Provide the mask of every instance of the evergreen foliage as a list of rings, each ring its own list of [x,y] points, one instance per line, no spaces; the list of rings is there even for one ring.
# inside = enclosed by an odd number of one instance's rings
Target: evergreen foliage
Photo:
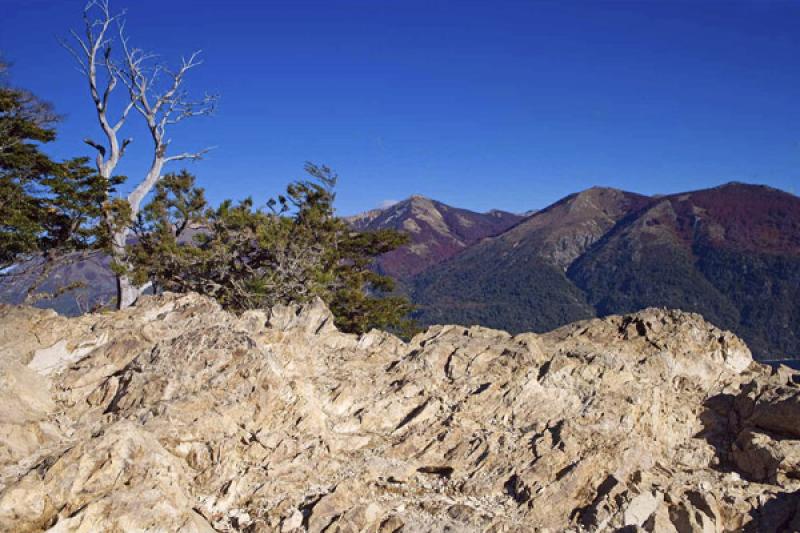
[[[708,246],[698,246],[695,252],[698,258],[697,267],[716,288],[737,306],[739,313],[738,323],[730,325],[731,329],[743,338],[754,353],[766,355],[771,358],[796,356],[800,351],[800,257],[778,254],[745,252],[720,249]]]
[[[52,111],[52,107],[28,92],[10,87],[4,84],[0,88],[0,265],[6,267],[14,262],[19,255],[36,251],[39,247],[39,237],[43,230],[41,220],[44,212],[42,203],[37,195],[41,180],[57,168],[57,164],[40,151],[40,145],[54,140],[55,136],[54,124],[58,118]],[[0,64],[0,72],[5,72],[5,65]]]
[[[101,249],[107,244],[106,229],[99,222],[107,197],[122,180],[105,180],[90,168],[86,158],[76,158],[59,163],[54,161],[42,151],[42,146],[56,138],[55,125],[59,119],[50,105],[29,92],[3,83],[0,87],[0,265],[3,277],[23,277],[28,285],[26,299],[51,297],[75,286],[69,282],[45,292],[39,288],[52,269],[70,252]],[[0,72],[5,72],[5,66],[0,64]]]
[[[328,304],[336,318],[337,326],[344,331],[363,332],[373,328],[390,329],[402,334],[408,334],[414,326],[407,317],[412,308],[406,299],[388,294],[394,288],[392,279],[378,274],[371,268],[375,257],[406,243],[405,237],[392,231],[366,233],[354,231],[334,213],[336,175],[328,168],[306,164],[308,178],[289,184],[285,194],[269,200],[264,208],[256,208],[251,197],[240,202],[225,201],[213,210],[207,206],[202,189],[195,188],[193,176],[185,172],[165,176],[158,184],[152,200],[143,210],[136,227],[137,243],[131,247],[131,259],[134,266],[134,281],[140,284],[151,282],[157,289],[179,292],[193,291],[212,296],[225,307],[237,311],[270,307],[278,303],[303,302],[319,296]]]
[[[567,323],[592,317],[595,313],[581,292],[568,280],[560,269],[534,256],[522,261],[511,260],[495,250],[484,254],[468,249],[457,257],[457,261],[449,261],[430,269],[414,279],[413,301],[420,305],[415,317],[423,324],[454,323],[469,325],[477,324],[506,330],[515,333],[529,331],[541,332],[551,330]]]

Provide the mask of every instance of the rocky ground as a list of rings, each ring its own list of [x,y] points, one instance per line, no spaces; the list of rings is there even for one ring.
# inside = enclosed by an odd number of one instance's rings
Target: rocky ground
[[[651,309],[633,315],[580,322],[543,335],[517,335],[476,327],[436,326],[406,343],[379,331],[359,337],[339,333],[322,303],[233,316],[201,296],[149,297],[132,310],[67,319],[45,310],[0,307],[0,531],[378,531],[382,532],[453,531],[797,531],[800,524],[800,374],[755,364],[742,341],[689,313]]]

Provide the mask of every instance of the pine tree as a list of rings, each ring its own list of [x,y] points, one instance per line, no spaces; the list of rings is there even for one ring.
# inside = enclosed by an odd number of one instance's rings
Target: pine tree
[[[6,268],[14,262],[19,255],[39,250],[39,237],[44,229],[41,224],[44,207],[37,195],[40,180],[56,169],[57,164],[41,151],[41,145],[55,139],[54,125],[58,118],[53,112],[51,106],[26,91],[10,87],[3,83],[0,87],[0,267]],[[0,62],[0,72],[5,76],[7,66]]]
[[[105,180],[89,167],[87,158],[76,158],[60,163],[54,161],[42,151],[42,147],[56,138],[55,125],[58,119],[51,106],[27,91],[9,86],[4,81],[0,86],[0,260],[1,276],[6,279],[12,278],[27,287],[27,303],[57,294],[76,287],[68,282],[49,293],[40,292],[40,286],[52,270],[66,261],[78,260],[70,253],[83,251],[107,249],[107,230],[100,222],[105,199],[121,179]],[[5,73],[6,65],[0,63],[0,73]]]
[[[135,283],[150,282],[160,290],[180,292],[194,291],[214,297],[226,308],[236,311],[270,307],[278,303],[303,302],[318,296],[328,303],[340,328],[345,331],[363,332],[373,328],[389,329],[401,334],[410,334],[414,324],[407,318],[412,306],[405,298],[387,295],[393,288],[393,281],[371,269],[375,257],[405,243],[407,237],[392,231],[365,233],[355,231],[333,213],[337,176],[326,167],[309,164],[305,167],[309,177],[290,184],[285,194],[269,200],[263,209],[256,209],[252,198],[238,202],[224,201],[215,209],[208,208],[201,189],[194,187],[194,177],[185,172],[166,176],[157,186],[154,197],[141,213],[137,227],[137,242],[128,252],[135,266]]]

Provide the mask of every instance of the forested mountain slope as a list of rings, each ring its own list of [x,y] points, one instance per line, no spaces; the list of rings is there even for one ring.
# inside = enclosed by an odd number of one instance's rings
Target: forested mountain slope
[[[484,240],[449,260],[418,275],[414,281],[414,300],[420,305],[419,318],[423,323],[478,323],[515,331],[543,331],[570,321],[593,316],[629,312],[651,306],[678,308],[703,314],[711,322],[741,334],[759,357],[774,358],[800,355],[800,203],[800,197],[764,186],[733,183],[711,189],[651,198],[616,190],[594,188],[568,197],[539,212],[499,236]]]

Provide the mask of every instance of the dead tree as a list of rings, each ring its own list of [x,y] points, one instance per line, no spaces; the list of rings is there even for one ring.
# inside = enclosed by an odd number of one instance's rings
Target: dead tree
[[[193,117],[212,114],[216,101],[216,96],[208,95],[196,100],[190,99],[184,85],[187,72],[201,64],[199,51],[195,52],[187,59],[183,58],[179,68],[171,69],[157,62],[157,56],[131,46],[125,32],[124,13],[112,14],[108,0],[90,0],[84,9],[84,33],[70,32],[76,43],[63,43],[78,62],[80,71],[87,81],[99,124],[105,137],[105,142],[97,142],[91,139],[84,140],[97,151],[96,163],[99,174],[109,181],[132,138],[120,140],[120,133],[131,111],[135,110],[144,121],[152,139],[152,157],[150,166],[126,198],[126,204],[122,210],[109,199],[104,221],[110,234],[112,260],[116,264],[118,308],[129,307],[140,295],[143,289],[134,285],[128,276],[129,264],[126,258],[126,244],[144,199],[161,178],[164,166],[173,161],[200,159],[208,150],[168,155],[170,140],[166,133],[170,126]],[[109,116],[109,102],[112,94],[121,82],[128,95],[118,116],[113,119]],[[117,45],[122,57],[118,59],[112,57],[113,44]],[[119,39],[115,44],[112,33]]]

